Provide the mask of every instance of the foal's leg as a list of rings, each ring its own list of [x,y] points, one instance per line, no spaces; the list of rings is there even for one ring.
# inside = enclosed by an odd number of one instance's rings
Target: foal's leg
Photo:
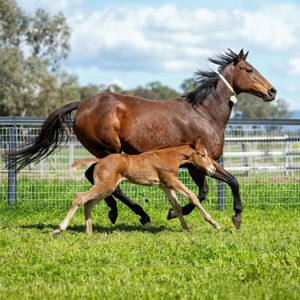
[[[109,191],[103,192],[99,191],[98,187],[93,186],[89,191],[77,194],[66,217],[63,221],[59,226],[59,228],[53,231],[52,234],[57,234],[61,232],[62,231],[66,230],[72,218],[79,207],[83,204],[98,197],[102,199],[110,193],[113,191],[107,192]]]
[[[98,198],[91,200],[85,203],[84,206],[85,219],[86,225],[86,233],[90,235],[92,235],[93,231],[92,227],[91,214],[93,207],[102,199],[98,197]]]
[[[192,168],[188,168],[188,170],[192,178],[198,187],[199,189],[198,199],[201,202],[207,198],[208,192],[208,186],[205,177],[206,176],[197,169],[190,167]],[[194,209],[195,205],[191,202],[186,205],[182,207],[182,211],[183,215],[187,215],[191,213]],[[172,209],[170,209],[167,219],[169,220],[173,218],[176,218],[176,215]]]
[[[175,191],[164,187],[162,187],[160,188],[164,191],[172,206],[174,211],[179,219],[181,223],[183,230],[188,231],[190,230],[184,219],[182,214],[182,210],[181,205],[176,196],[176,195]]]
[[[201,213],[204,217],[206,221],[210,223],[217,229],[221,229],[220,225],[215,221],[203,207],[200,202],[196,195],[182,184],[181,181],[180,181],[176,178],[177,179],[173,181],[172,184],[173,189],[186,198],[191,202],[199,209]]]
[[[105,198],[105,201],[107,205],[110,209],[108,216],[110,220],[114,225],[116,221],[118,216],[118,212],[116,200],[111,196]],[[94,179],[93,174],[96,163],[94,163],[86,170],[85,175],[89,182],[93,185],[94,185]]]
[[[119,186],[118,186],[114,192],[113,191],[113,195],[121,201],[130,208],[133,212],[141,217],[140,220],[141,224],[147,227],[151,227],[151,220],[147,213],[144,211],[142,207],[133,201],[123,193]],[[111,209],[108,214],[110,221],[114,224],[116,221],[118,214],[117,204],[115,200],[112,196],[110,196],[105,198],[105,200],[107,204]],[[92,164],[89,168],[85,173],[85,175],[89,181],[93,184],[94,184],[93,172],[96,164]]]

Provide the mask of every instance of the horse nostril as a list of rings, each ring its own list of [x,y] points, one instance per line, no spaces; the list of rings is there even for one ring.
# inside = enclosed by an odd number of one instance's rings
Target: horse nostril
[[[273,88],[270,88],[268,92],[269,96],[272,96],[270,97],[275,98],[277,91],[276,89],[272,87]]]

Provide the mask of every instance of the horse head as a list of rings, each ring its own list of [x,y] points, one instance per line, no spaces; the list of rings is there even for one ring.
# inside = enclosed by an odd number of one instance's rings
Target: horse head
[[[243,48],[233,61],[232,64],[232,68],[234,68],[233,73],[233,87],[234,91],[238,94],[242,92],[250,93],[251,94],[257,96],[261,98],[266,102],[273,101],[275,98],[277,91],[251,64],[246,61],[249,51],[244,54]]]
[[[198,137],[194,139],[192,145],[191,143],[191,147],[195,150],[192,154],[191,159],[193,164],[196,168],[200,169],[205,172],[206,175],[211,176],[215,173],[216,170],[212,163],[212,162],[208,156],[207,150],[205,148],[202,144],[201,137]]]

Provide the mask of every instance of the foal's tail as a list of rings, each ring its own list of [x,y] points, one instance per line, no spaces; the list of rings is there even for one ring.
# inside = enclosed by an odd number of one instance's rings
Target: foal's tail
[[[67,141],[71,132],[72,126],[71,111],[78,109],[80,102],[73,102],[62,107],[51,113],[47,118],[43,124],[40,132],[39,136],[30,142],[26,144],[20,149],[13,150],[5,154],[3,158],[7,161],[8,168],[16,167],[17,171],[21,170],[29,164],[38,162],[44,158],[50,155],[56,149],[65,141]]]
[[[100,161],[100,159],[96,158],[93,158],[89,159],[85,159],[79,160],[74,162],[71,167],[72,167],[73,170],[75,170],[79,168],[84,166],[88,166],[92,164],[96,163]]]

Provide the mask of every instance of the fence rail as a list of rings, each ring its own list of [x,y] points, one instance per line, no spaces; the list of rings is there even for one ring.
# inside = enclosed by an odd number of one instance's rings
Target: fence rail
[[[242,196],[247,205],[253,205],[257,204],[270,205],[300,204],[299,194],[300,188],[300,120],[231,120],[227,126],[223,156],[219,161],[226,169],[234,174],[240,183]],[[73,135],[62,149],[36,165],[30,165],[24,170],[17,174],[15,169],[6,169],[2,160],[0,160],[1,169],[0,178],[0,190],[5,200],[12,205],[17,201],[33,201],[41,203],[45,206],[60,203],[64,208],[65,198],[71,200],[76,192],[87,188],[89,184],[82,181],[82,170],[73,172],[70,166],[76,160],[91,156],[80,144]],[[0,117],[0,152],[11,149],[37,136],[40,127],[44,121],[44,118],[9,117]],[[209,179],[210,194],[208,203],[223,208],[228,204],[232,205],[231,193],[224,183]],[[148,188],[133,189],[130,185],[123,184],[124,191],[134,198],[142,198],[158,199],[162,197],[158,192]],[[182,170],[180,177],[188,187],[197,192],[197,188],[192,182],[186,171]],[[54,193],[56,201],[51,201]],[[48,181],[51,187],[47,186]]]

